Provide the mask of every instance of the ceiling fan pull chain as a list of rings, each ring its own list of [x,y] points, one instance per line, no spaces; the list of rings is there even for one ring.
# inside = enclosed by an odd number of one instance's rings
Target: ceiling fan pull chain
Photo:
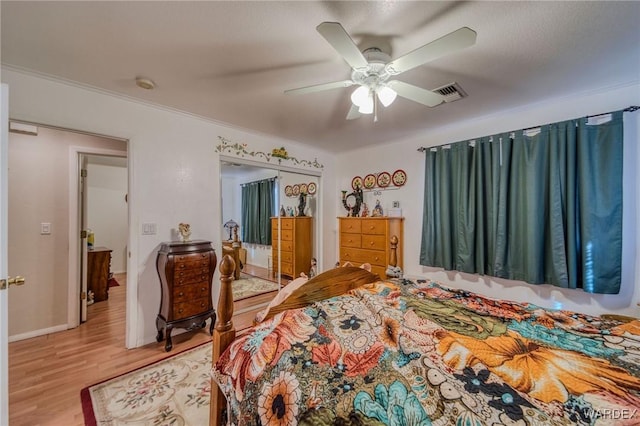
[[[374,113],[374,122],[377,122],[378,120],[377,111],[378,113],[378,97],[376,92],[374,91],[373,92]]]

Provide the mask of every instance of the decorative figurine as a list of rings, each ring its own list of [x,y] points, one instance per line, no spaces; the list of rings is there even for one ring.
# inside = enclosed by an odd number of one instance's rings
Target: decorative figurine
[[[287,216],[293,217],[294,215],[294,211],[292,207],[290,206],[288,206],[287,209]]]
[[[311,261],[311,265],[309,273],[309,278],[311,278],[317,275],[317,262],[316,258],[312,258]]]
[[[305,192],[300,192],[299,196],[298,215],[296,216],[305,216],[306,199],[307,195]]]
[[[286,216],[286,212],[283,206],[284,205],[281,205],[280,212],[280,216]]]
[[[191,235],[191,229],[190,224],[186,223],[179,223],[178,228],[179,232],[183,242],[188,242]]]
[[[369,212],[368,207],[366,203],[363,203],[363,211],[362,209],[361,217],[363,217],[364,218],[369,216]]]
[[[383,210],[379,200],[380,199],[376,200],[376,204],[374,208],[371,216],[374,217],[382,217],[383,215]]]
[[[358,217],[359,215],[361,206],[363,202],[363,192],[360,186],[356,184],[356,187],[353,192],[347,195],[346,191],[342,191],[342,199],[343,205],[348,212],[347,217]],[[347,201],[349,197],[354,197],[354,205],[350,206]]]

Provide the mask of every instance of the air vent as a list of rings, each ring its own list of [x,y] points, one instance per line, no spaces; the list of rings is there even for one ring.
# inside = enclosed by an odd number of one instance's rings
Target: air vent
[[[467,95],[458,83],[454,82],[438,88],[431,90],[434,92],[438,93],[444,97],[444,101],[448,103],[461,99],[467,96]]]

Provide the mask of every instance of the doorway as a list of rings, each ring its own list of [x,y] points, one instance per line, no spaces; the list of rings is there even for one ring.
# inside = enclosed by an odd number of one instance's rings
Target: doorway
[[[11,289],[12,302],[9,307],[9,341],[16,341],[64,330],[78,326],[80,322],[78,301],[80,293],[79,266],[78,218],[77,174],[78,152],[100,155],[127,155],[127,141],[30,123],[21,123],[28,131],[11,132],[9,136],[9,160],[8,187],[9,208],[8,217],[9,263],[11,270],[19,271],[26,278],[25,285]]]

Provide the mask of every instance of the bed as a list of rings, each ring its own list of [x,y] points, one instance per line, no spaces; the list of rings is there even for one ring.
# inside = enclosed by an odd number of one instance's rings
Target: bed
[[[262,321],[235,339],[228,302],[233,260],[226,255],[221,264],[221,293],[213,349],[211,425],[227,424],[240,425],[541,425],[595,424],[640,425],[640,322],[607,319],[566,311],[545,309],[531,304],[491,299],[428,280],[382,279],[360,268],[337,268],[316,276],[297,290]]]

